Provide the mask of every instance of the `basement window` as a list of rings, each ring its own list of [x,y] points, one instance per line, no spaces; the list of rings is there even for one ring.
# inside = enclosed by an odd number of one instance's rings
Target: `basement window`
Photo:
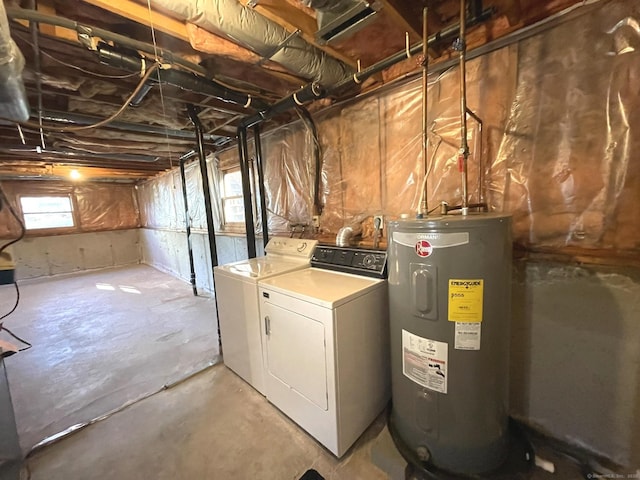
[[[241,172],[239,168],[223,172],[222,184],[222,198],[224,221],[225,226],[244,226],[244,207]]]
[[[26,230],[38,230],[60,228],[71,228],[75,226],[73,215],[72,201],[70,195],[58,195],[54,196],[20,196],[20,202]]]

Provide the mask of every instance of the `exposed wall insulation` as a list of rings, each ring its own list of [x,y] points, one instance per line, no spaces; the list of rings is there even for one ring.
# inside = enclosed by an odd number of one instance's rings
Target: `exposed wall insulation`
[[[143,227],[173,229],[184,228],[185,223],[184,216],[184,207],[181,195],[176,195],[176,190],[180,188],[180,174],[178,170],[174,170],[169,173],[157,177],[151,181],[143,183],[137,186],[137,191],[140,207],[141,224]]]
[[[140,205],[141,219],[141,226],[149,228],[179,230],[185,230],[185,213],[180,172],[177,168],[168,173],[157,177],[136,187]],[[207,230],[202,181],[198,161],[185,165],[185,173],[190,223],[192,230],[203,231]],[[211,156],[207,162],[208,173],[212,195],[217,198],[218,185],[214,180],[217,174],[214,168],[214,160]],[[216,202],[214,200],[214,223],[217,229],[220,225],[220,212]]]
[[[136,197],[133,185],[110,184],[104,183],[70,183],[51,181],[44,182],[22,181],[4,181],[1,185],[16,211],[20,212],[19,196],[67,194],[71,196],[74,212],[75,227],[62,230],[33,231],[33,235],[47,235],[65,233],[77,233],[135,228],[140,226],[139,215]],[[19,227],[6,208],[0,211],[0,238],[16,237],[19,233]]]
[[[154,267],[188,281],[190,279],[182,187],[179,169],[156,177],[138,186],[137,191],[141,214],[140,244],[142,261]],[[197,286],[199,290],[213,291],[210,251],[209,246],[201,176],[198,162],[193,162],[185,167],[186,186],[191,224],[191,237]],[[207,167],[213,199],[214,223],[216,230],[216,244],[218,264],[224,264],[248,258],[246,238],[237,235],[233,236],[224,235],[220,224],[222,216],[220,212],[218,169],[214,166],[221,162],[226,167],[237,164],[237,157],[228,152],[219,158],[208,157]],[[257,240],[257,251],[263,254],[261,240]]]
[[[492,210],[513,212],[516,242],[524,245],[548,247],[573,246],[631,251],[640,247],[640,210],[627,207],[640,201],[640,165],[631,154],[640,147],[640,96],[636,87],[640,73],[640,33],[636,31],[630,13],[640,19],[640,5],[628,1],[609,4],[590,13],[571,19],[549,31],[469,62],[468,69],[468,104],[484,121],[482,141],[487,199]],[[322,178],[325,209],[321,219],[322,230],[333,233],[354,219],[380,213],[389,216],[416,212],[424,170],[421,152],[421,83],[417,80],[316,115],[323,156]],[[263,140],[271,229],[279,230],[287,221],[310,221],[312,200],[312,138],[299,122],[267,134]],[[460,204],[461,190],[456,158],[460,143],[459,123],[458,68],[429,78],[428,100],[429,178],[429,207],[433,207],[443,200],[452,205]],[[481,141],[477,124],[469,120],[471,202],[477,201],[478,159]]]

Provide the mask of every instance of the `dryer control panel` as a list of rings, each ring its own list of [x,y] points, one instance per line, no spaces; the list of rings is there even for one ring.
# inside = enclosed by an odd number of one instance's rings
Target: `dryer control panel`
[[[377,278],[386,278],[386,265],[387,253],[384,251],[331,246],[324,246],[320,245],[315,248],[311,261],[312,267],[321,268]]]

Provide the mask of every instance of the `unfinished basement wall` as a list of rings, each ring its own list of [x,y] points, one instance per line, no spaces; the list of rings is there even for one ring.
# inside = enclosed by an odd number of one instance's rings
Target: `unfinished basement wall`
[[[139,185],[136,190],[141,213],[140,241],[142,262],[173,275],[186,281],[190,281],[190,270],[185,218],[185,212],[182,185],[179,169],[177,168]],[[202,178],[197,161],[185,166],[185,174],[196,282],[198,289],[213,293],[213,276],[202,184]],[[217,210],[214,215],[217,257],[217,264],[221,265],[248,258],[248,253],[245,235],[220,232],[220,214]],[[213,157],[207,163],[211,190],[214,196],[219,189],[215,181],[216,174],[213,164]],[[262,253],[260,239],[257,243],[258,252]]]
[[[23,215],[19,198],[27,196],[69,195],[73,209],[74,227],[27,231],[25,238],[12,246],[14,259],[17,265],[16,272],[17,279],[21,280],[138,263],[140,262],[139,237],[138,233],[139,215],[133,185],[98,183],[72,183],[57,181],[3,181],[2,186],[10,202],[19,215]],[[0,239],[16,238],[20,231],[19,226],[6,207],[0,211]]]
[[[468,65],[468,105],[484,122],[482,131],[469,119],[471,203],[478,201],[479,157],[485,158],[484,179],[485,199],[492,211],[510,212],[514,219],[514,239],[520,253],[514,265],[512,344],[511,415],[557,438],[585,448],[630,468],[640,467],[640,209],[640,164],[634,154],[640,146],[640,32],[634,27],[640,18],[640,4],[631,1],[603,2],[579,10],[545,32],[471,61]],[[364,219],[364,241],[372,239],[371,216],[380,213],[389,219],[418,210],[425,165],[421,152],[421,91],[419,79],[392,86],[314,115],[322,151],[320,237],[331,242],[340,227]],[[310,129],[298,121],[263,135],[269,231],[286,231],[288,223],[311,224],[313,212],[314,140]],[[442,201],[459,206],[461,191],[457,160],[460,143],[458,72],[456,68],[429,77],[428,102],[428,207],[435,208]]]

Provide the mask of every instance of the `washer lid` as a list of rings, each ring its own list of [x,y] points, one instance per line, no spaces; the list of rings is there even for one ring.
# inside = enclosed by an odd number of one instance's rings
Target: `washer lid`
[[[326,308],[335,308],[384,284],[386,280],[378,279],[357,275],[314,268],[308,268],[260,281],[260,286],[266,289],[273,290],[288,296],[295,297]]]
[[[215,269],[216,273],[223,273],[249,279],[253,279],[257,280],[308,267],[309,265],[308,261],[289,259],[284,260],[282,257],[272,258],[265,256],[236,262],[216,267]]]

